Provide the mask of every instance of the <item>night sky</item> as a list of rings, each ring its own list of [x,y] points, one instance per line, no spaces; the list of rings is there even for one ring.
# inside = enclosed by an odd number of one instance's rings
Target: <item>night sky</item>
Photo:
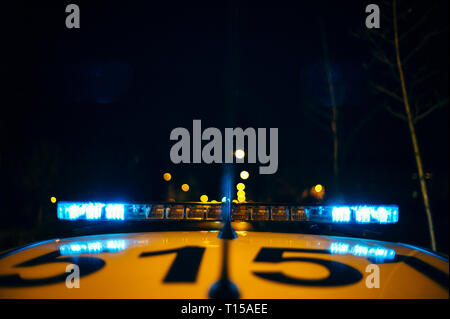
[[[389,98],[375,92],[369,84],[374,78],[383,80],[384,71],[376,68],[365,70],[363,64],[370,60],[370,45],[351,33],[365,31],[366,1],[223,2],[219,1],[135,1],[72,1],[81,7],[81,29],[66,29],[65,24],[67,0],[54,5],[28,1],[2,9],[2,44],[1,183],[3,228],[32,223],[40,206],[48,216],[55,214],[55,206],[48,201],[52,195],[61,200],[112,200],[145,201],[167,200],[168,191],[174,190],[178,200],[198,201],[201,194],[208,194],[209,198],[219,200],[223,167],[219,164],[172,164],[168,155],[173,142],[169,140],[170,130],[182,126],[192,132],[192,119],[202,119],[202,127],[279,128],[279,168],[275,175],[258,175],[258,164],[238,164],[235,177],[243,167],[251,173],[246,188],[247,198],[255,201],[302,202],[301,193],[319,183],[332,193],[332,137],[307,111],[307,105],[329,111],[329,94],[325,77],[322,37],[325,32],[340,116],[339,128],[346,155],[341,161],[339,199],[348,202],[398,203],[400,208],[399,239],[425,246],[429,244],[424,212],[407,123],[392,116],[382,106]],[[426,173],[432,173],[427,182],[441,250],[448,253],[448,199],[449,187],[448,104],[417,123],[417,132]],[[423,65],[437,72],[416,91],[433,92],[444,98],[448,98],[448,1],[436,1],[429,23],[422,28],[443,27],[447,30],[432,39],[418,54],[409,71],[411,76]],[[416,8],[411,19],[419,19],[429,6],[426,1],[409,1]],[[418,30],[406,43],[409,48],[422,39]],[[190,183],[191,191],[184,195],[179,191],[181,183]],[[171,187],[162,178],[163,172],[172,172]],[[386,81],[385,85],[399,93],[399,88]],[[370,114],[369,119],[357,130],[360,122]],[[413,230],[416,237],[407,236]]]

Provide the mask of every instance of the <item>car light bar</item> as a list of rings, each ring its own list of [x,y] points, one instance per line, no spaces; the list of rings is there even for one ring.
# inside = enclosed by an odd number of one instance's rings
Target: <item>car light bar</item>
[[[371,223],[382,224],[397,223],[399,215],[398,205],[376,205],[326,206],[309,206],[254,203],[230,203],[232,211],[231,216],[231,221],[292,221],[322,223],[347,223],[366,224]],[[222,220],[222,210],[226,204],[222,203],[199,203],[195,202],[181,203],[172,202],[168,203],[151,203],[145,204],[123,203],[77,202],[58,202],[57,209],[57,217],[62,220],[88,220],[92,221],[99,220],[113,221],[136,220],[194,220],[215,221]]]

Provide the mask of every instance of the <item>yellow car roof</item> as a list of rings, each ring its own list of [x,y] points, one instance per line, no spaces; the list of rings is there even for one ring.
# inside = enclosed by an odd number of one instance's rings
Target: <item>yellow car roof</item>
[[[219,239],[217,231],[173,231],[88,236],[51,240],[38,243],[0,255],[0,298],[207,298],[211,285],[218,280],[221,269],[223,240]],[[229,278],[237,285],[241,298],[436,298],[448,298],[448,260],[414,246],[353,238],[297,234],[238,231],[238,238],[229,241]],[[79,288],[68,288],[66,282],[69,274],[68,267],[72,264],[78,265],[80,270]],[[379,273],[379,288],[373,287],[368,282],[372,279],[375,267]]]

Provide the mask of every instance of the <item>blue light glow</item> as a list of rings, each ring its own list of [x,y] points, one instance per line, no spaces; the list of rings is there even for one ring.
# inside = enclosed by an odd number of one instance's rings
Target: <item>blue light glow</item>
[[[103,219],[112,220],[125,220],[125,204],[110,204],[86,202],[87,203],[67,202],[59,202],[57,210],[59,219],[78,220],[82,219],[89,220],[99,220]]]
[[[357,223],[379,223],[383,224],[388,223],[394,223],[398,222],[398,206],[357,206],[351,208],[355,210],[355,219]]]
[[[333,207],[332,212],[332,221],[335,222],[349,222],[351,217],[351,212],[349,207]]]
[[[122,239],[117,239],[113,240],[101,240],[93,241],[75,242],[67,244],[62,244],[59,249],[61,255],[87,254],[93,254],[105,252],[117,252],[126,249],[127,247],[126,241]]]
[[[100,203],[96,203],[94,204],[88,204],[86,208],[86,218],[90,220],[100,219],[101,217],[102,207],[106,206],[105,205]]]
[[[356,208],[355,218],[358,223],[369,223],[370,221],[373,210],[373,208],[364,206],[359,208]]]
[[[125,209],[123,204],[107,204],[105,208],[106,214],[106,218],[110,220],[124,220],[124,213]]]
[[[351,222],[362,223],[380,223],[378,224],[394,223],[398,222],[398,206],[392,205],[386,206],[338,206],[332,207],[331,216],[331,221],[334,223],[347,223]]]
[[[349,244],[340,242],[333,242],[330,246],[330,250],[332,254],[335,253],[341,254],[345,254],[348,253],[349,249]]]
[[[370,258],[392,260],[395,256],[395,250],[386,248],[381,246],[370,246],[357,244],[352,246],[350,244],[343,242],[334,242],[330,245],[329,249],[332,254],[349,254],[360,257],[368,257]]]
[[[83,218],[90,220],[100,219],[101,217],[102,208],[105,204],[97,203],[58,203],[58,217],[61,219],[68,219],[73,220]]]

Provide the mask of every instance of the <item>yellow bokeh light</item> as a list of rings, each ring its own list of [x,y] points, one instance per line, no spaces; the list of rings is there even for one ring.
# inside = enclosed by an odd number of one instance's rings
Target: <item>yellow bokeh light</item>
[[[323,190],[323,186],[321,184],[317,184],[314,188],[315,192],[319,193]]]
[[[53,195],[50,199],[51,203],[56,203],[57,200],[55,196],[54,198]]]
[[[185,192],[189,191],[189,185],[187,184],[183,184],[181,187],[181,189]]]
[[[234,203],[238,203],[238,200],[234,199],[231,201]]]
[[[207,195],[203,195],[200,197],[200,201],[203,202],[207,202],[208,200],[208,196]]]
[[[238,149],[235,151],[235,155],[237,159],[243,159],[245,157],[245,153],[244,150],[240,149]]]
[[[247,199],[246,198],[245,196],[238,196],[238,202],[243,202]]]
[[[245,180],[248,179],[249,175],[250,174],[246,171],[241,171],[240,176],[241,178]]]
[[[172,177],[170,173],[164,173],[163,178],[165,181],[170,181]]]
[[[237,196],[245,196],[245,191],[241,190],[240,189],[237,193]]]
[[[241,183],[238,183],[236,186],[237,190],[242,191],[245,189],[245,184]]]

